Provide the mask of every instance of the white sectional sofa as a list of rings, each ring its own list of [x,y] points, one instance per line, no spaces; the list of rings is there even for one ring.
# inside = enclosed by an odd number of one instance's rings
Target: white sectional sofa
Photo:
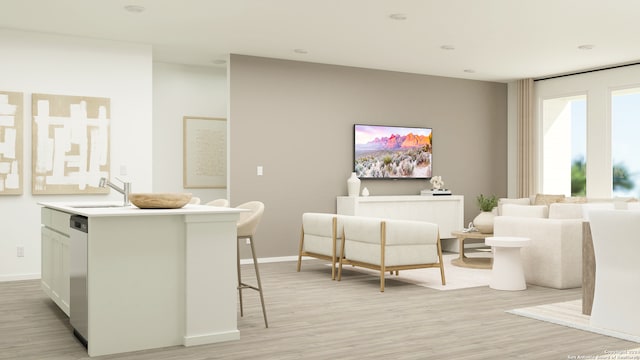
[[[531,246],[520,249],[527,283],[551,288],[562,289],[581,287],[582,283],[582,230],[583,222],[588,220],[588,214],[591,209],[627,209],[628,199],[583,199],[569,198],[569,202],[562,202],[561,197],[557,197],[550,201],[548,197],[540,201],[539,197],[516,199],[501,199],[497,211],[499,215],[495,217],[494,226],[494,236],[521,236],[531,238]]]

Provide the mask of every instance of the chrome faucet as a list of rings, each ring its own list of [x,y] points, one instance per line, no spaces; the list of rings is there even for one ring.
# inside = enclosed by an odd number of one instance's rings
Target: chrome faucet
[[[123,187],[121,188],[118,186],[110,182],[107,178],[103,177],[102,177],[99,182],[99,187],[104,187],[108,186],[121,193],[124,197],[124,201],[123,206],[128,206],[129,204],[129,196],[131,183],[130,182],[126,182],[116,177],[116,179],[122,182],[123,183]]]

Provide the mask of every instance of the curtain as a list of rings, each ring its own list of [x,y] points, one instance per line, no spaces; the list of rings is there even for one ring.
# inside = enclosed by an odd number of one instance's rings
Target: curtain
[[[535,193],[535,178],[534,174],[535,156],[534,150],[535,132],[533,113],[534,100],[533,79],[522,79],[517,81],[517,123],[518,145],[517,192],[518,197],[528,197]]]

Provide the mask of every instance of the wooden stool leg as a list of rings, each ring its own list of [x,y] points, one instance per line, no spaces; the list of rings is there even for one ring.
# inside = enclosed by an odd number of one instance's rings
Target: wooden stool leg
[[[267,317],[264,300],[261,282],[259,271],[258,263],[254,248],[253,239],[249,237],[250,241],[250,244],[253,260],[256,275],[257,283],[257,289],[259,292],[262,308],[265,325],[266,328],[268,328],[268,324]]]

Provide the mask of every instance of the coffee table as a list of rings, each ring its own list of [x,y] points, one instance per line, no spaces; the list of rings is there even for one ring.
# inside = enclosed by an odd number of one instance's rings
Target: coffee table
[[[491,269],[492,267],[493,259],[485,257],[466,257],[464,253],[464,243],[466,239],[479,239],[483,240],[489,237],[493,236],[493,234],[484,234],[477,231],[470,232],[458,231],[453,231],[450,233],[459,240],[459,257],[450,261],[453,265],[461,267],[481,269]]]

